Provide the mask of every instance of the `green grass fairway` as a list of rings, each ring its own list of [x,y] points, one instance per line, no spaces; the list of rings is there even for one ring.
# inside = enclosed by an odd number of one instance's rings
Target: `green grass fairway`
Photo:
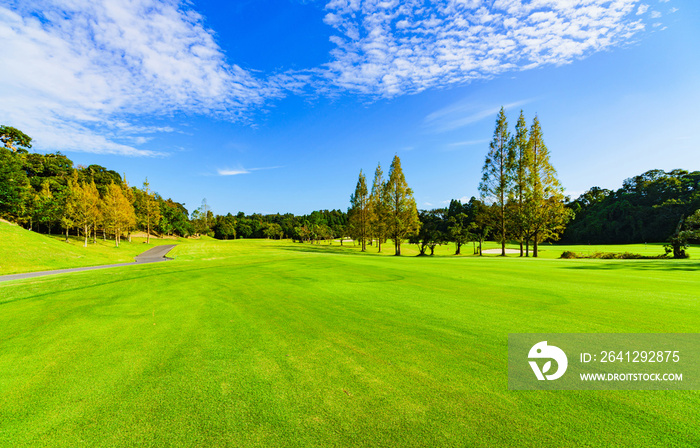
[[[17,447],[136,446],[341,447],[700,447],[700,391],[507,391],[507,334],[513,332],[697,332],[700,327],[700,262],[695,260],[574,260],[485,257],[394,257],[357,254],[357,248],[268,241],[206,241],[178,245],[173,251],[174,261],[0,283],[0,446]]]
[[[167,244],[180,244],[187,241],[183,239],[176,240],[151,238],[149,245],[145,243],[145,238],[133,238],[130,244],[125,238],[117,249],[112,239],[104,241],[99,236],[95,245],[90,238],[87,248],[83,247],[84,242],[82,238],[71,236],[66,244],[64,235],[48,236],[28,231],[19,226],[0,221],[0,275],[80,267],[133,262],[135,256],[156,245]]]

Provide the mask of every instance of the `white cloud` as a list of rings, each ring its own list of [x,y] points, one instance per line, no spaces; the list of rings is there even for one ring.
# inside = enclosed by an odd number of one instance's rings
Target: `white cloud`
[[[641,4],[638,8],[636,14],[637,15],[641,15],[645,13],[649,9],[649,5],[645,4]]]
[[[150,118],[167,118],[180,113],[208,115],[231,120],[247,120],[270,100],[295,92],[335,96],[341,93],[360,94],[371,98],[390,97],[457,85],[510,72],[566,63],[629,41],[646,26],[637,15],[644,6],[636,0],[500,0],[384,1],[328,0],[324,22],[333,28],[330,62],[319,67],[255,74],[227,61],[223,50],[188,0],[37,0],[10,2],[12,9],[0,5],[0,60],[4,61],[0,76],[0,123],[16,126],[33,137],[37,149],[152,156],[161,154],[140,146],[155,145],[154,134],[175,131],[171,127],[154,125]],[[492,109],[425,119],[427,124],[440,131],[462,127],[493,114]]]
[[[653,18],[659,18],[663,15],[660,12],[656,11],[652,11],[651,16]]]
[[[217,172],[220,176],[230,176],[244,174],[248,174],[251,172],[245,169],[241,168],[239,169],[218,169]]]
[[[228,176],[244,174],[248,174],[254,171],[267,170],[282,168],[282,166],[273,166],[269,167],[248,168],[248,169],[241,167],[233,169],[218,169],[217,171],[218,175],[223,176]]]
[[[679,9],[675,7],[672,7],[669,11],[670,14],[677,12]]]
[[[402,2],[366,2],[331,0],[326,5],[326,22],[338,32],[330,40],[336,45],[331,54],[334,59],[325,66],[327,82],[334,87],[363,94],[389,97],[459,84],[508,72],[548,65],[566,64],[591,54],[628,41],[645,27],[641,20],[633,18],[637,0],[588,0],[584,2],[545,0],[498,0],[488,9],[489,2],[473,1],[450,1],[432,2],[417,0]]]
[[[228,65],[210,30],[204,29],[202,16],[174,0],[130,0],[117,2],[88,0],[40,0],[21,4],[13,11],[0,6],[0,58],[4,61],[0,74],[0,95],[3,99],[0,122],[18,127],[33,137],[38,149],[80,151],[134,155],[153,155],[153,153],[120,142],[144,143],[144,139],[133,138],[133,134],[168,131],[167,128],[149,128],[135,125],[136,117],[169,115],[181,111],[235,117],[247,108],[260,105],[266,97],[275,95],[273,90],[263,85],[240,67]]]

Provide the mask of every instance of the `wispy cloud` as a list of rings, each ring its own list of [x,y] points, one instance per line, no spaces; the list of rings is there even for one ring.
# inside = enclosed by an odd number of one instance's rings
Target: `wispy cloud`
[[[431,132],[440,133],[454,130],[480,121],[489,117],[493,117],[499,112],[501,105],[478,109],[476,109],[475,105],[466,101],[461,101],[438,110],[426,116],[423,123],[426,128]],[[526,99],[502,105],[507,110],[519,107],[534,101],[534,99]]]
[[[446,150],[450,151],[452,150],[456,150],[460,148],[488,143],[491,140],[485,139],[481,139],[477,140],[473,140],[454,142],[450,143],[445,146],[447,146]]]
[[[594,53],[629,41],[644,28],[644,22],[633,13],[639,0],[589,0],[585,2],[541,0],[496,0],[492,2],[477,0],[446,0],[437,2],[388,0],[367,2],[331,0],[326,5],[325,22],[338,32],[330,38],[335,47],[331,54],[334,59],[326,65],[328,81],[336,87],[365,94],[389,97],[459,84],[508,72],[530,69],[541,66],[566,64]]]
[[[205,21],[188,0],[139,0],[117,1],[67,0],[9,1],[10,6],[0,6],[0,58],[4,63],[0,75],[0,123],[16,126],[34,137],[36,149],[94,152],[135,156],[158,156],[162,153],[141,147],[154,144],[153,133],[172,132],[171,128],[143,124],[145,117],[171,117],[181,112],[219,117],[228,120],[250,120],[255,112],[277,98],[291,94],[329,95],[360,94],[372,99],[417,93],[427,89],[448,87],[511,72],[567,63],[630,41],[645,28],[645,6],[637,0],[588,0],[584,2],[544,0],[499,0],[385,1],[327,0],[325,22],[332,28],[330,61],[322,66],[268,73],[254,72],[229,61]],[[492,109],[444,119],[435,116],[436,129],[456,129],[493,114]]]
[[[277,169],[283,166],[272,166],[268,167],[249,168],[247,169],[242,167],[231,169],[218,169],[217,171],[218,175],[223,176],[230,176],[244,174],[248,174],[255,171]]]
[[[257,106],[274,93],[240,67],[227,64],[221,50],[198,13],[174,0],[134,0],[126,2],[97,2],[89,0],[38,0],[31,2],[20,2],[14,10],[0,6],[0,32],[3,42],[0,52],[4,67],[0,72],[0,95],[3,99],[0,122],[18,127],[34,137],[37,148],[131,155],[155,155],[152,151],[141,150],[133,138],[120,139],[119,135],[130,137],[140,133],[169,131],[166,129],[143,129],[134,117],[165,116],[181,111],[234,117],[251,107]],[[110,130],[119,130],[118,136],[112,136]]]

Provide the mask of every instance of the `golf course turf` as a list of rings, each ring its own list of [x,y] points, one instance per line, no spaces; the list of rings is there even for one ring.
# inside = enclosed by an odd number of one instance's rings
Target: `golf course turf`
[[[358,253],[357,247],[316,245],[267,240],[205,241],[181,243],[170,253],[174,261],[0,283],[0,446],[95,446],[386,447],[501,446],[524,447],[700,447],[700,391],[508,391],[507,386],[507,334],[533,332],[603,333],[607,332],[696,333],[700,327],[700,260],[560,260],[543,245],[543,258],[447,256],[455,248],[441,247],[436,257],[395,257]]]

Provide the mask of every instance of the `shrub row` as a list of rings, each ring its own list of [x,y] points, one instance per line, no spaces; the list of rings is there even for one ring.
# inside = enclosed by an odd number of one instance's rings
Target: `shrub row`
[[[560,258],[565,259],[582,259],[586,258],[605,259],[666,259],[670,258],[666,254],[654,255],[648,255],[636,254],[628,252],[619,253],[609,252],[596,252],[589,254],[585,254],[567,250],[563,252]]]

